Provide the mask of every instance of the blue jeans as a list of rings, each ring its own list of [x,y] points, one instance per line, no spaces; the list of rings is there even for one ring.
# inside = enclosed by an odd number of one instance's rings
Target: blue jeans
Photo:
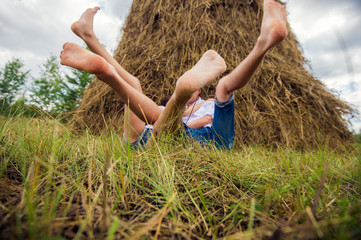
[[[145,148],[148,140],[151,136],[152,132],[152,127],[148,127],[151,125],[146,125],[143,131],[136,140],[136,141],[129,143],[130,147],[135,150],[141,148]],[[123,139],[126,143],[127,141],[126,136],[123,133]]]
[[[192,139],[200,142],[204,145],[208,145],[210,143],[214,144],[217,148],[230,150],[233,145],[235,136],[234,125],[234,94],[230,99],[224,102],[220,102],[215,99],[215,109],[213,122],[211,127],[206,127],[198,129],[189,127],[183,123],[184,129],[179,132],[181,133],[185,133],[186,136]],[[151,135],[152,129],[146,126],[144,130],[135,142],[130,143],[131,148],[136,149],[140,148],[145,147],[148,140]],[[126,140],[125,135],[124,138]]]
[[[184,124],[185,132],[187,136],[195,140],[199,141],[203,144],[207,144],[211,142],[215,144],[217,148],[224,148],[230,150],[233,145],[235,136],[234,125],[234,94],[230,99],[224,102],[220,102],[215,99],[215,109],[212,127],[206,127],[199,129],[191,128]]]

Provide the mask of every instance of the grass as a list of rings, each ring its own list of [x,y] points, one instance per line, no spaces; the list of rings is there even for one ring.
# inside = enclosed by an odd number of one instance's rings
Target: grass
[[[316,152],[305,152],[281,148],[273,149],[257,146],[248,146],[230,152],[204,148],[181,139],[161,139],[153,148],[141,151],[132,151],[122,140],[122,136],[110,128],[99,137],[87,133],[75,135],[57,119],[23,118],[19,117],[0,118],[0,152],[1,156],[0,175],[0,239],[216,239],[355,239],[361,237],[361,183],[361,146],[358,142],[351,151],[336,153],[320,147]]]

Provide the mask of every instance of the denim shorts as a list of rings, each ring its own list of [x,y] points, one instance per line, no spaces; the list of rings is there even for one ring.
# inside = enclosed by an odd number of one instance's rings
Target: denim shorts
[[[183,128],[180,131],[181,134],[185,134],[189,138],[201,142],[202,145],[214,144],[217,148],[230,150],[233,145],[235,136],[234,125],[234,94],[228,101],[222,102],[215,100],[215,109],[212,127],[206,127],[198,129],[188,127],[186,124],[182,123]],[[145,147],[147,142],[150,137],[152,132],[152,128],[147,125],[136,141],[130,143],[130,147],[134,149]],[[124,137],[125,141],[126,141],[125,135]]]
[[[204,145],[211,143],[215,144],[216,148],[226,149],[230,150],[233,145],[235,136],[234,125],[234,95],[226,101],[222,102],[215,100],[215,109],[212,127],[206,127],[198,129],[189,127],[184,123],[184,131],[187,137],[199,141]]]
[[[129,143],[130,147],[135,150],[141,148],[145,148],[148,140],[151,136],[152,132],[153,129],[151,125],[146,125],[143,131],[136,140],[136,141]],[[127,139],[125,135],[126,134],[123,134],[123,138],[126,143],[128,143]]]

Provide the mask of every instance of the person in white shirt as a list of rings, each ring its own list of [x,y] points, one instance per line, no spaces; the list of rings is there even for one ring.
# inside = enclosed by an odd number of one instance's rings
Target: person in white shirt
[[[212,125],[214,114],[215,107],[214,106],[214,99],[210,99],[204,100],[199,96],[201,91],[200,89],[193,94],[191,98],[187,103],[186,107],[186,111],[182,114],[182,122],[188,126],[188,127],[193,128],[211,127]]]

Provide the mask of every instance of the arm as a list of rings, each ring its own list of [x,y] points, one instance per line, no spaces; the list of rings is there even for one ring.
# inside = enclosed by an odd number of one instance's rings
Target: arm
[[[202,128],[207,125],[210,124],[212,124],[213,120],[212,116],[208,115],[204,116],[198,119],[191,122],[187,123],[187,126],[191,128]]]
[[[188,116],[192,113],[196,112],[205,102],[201,102],[201,103],[194,105],[189,106],[184,112],[182,116],[184,116],[182,117]]]
[[[197,104],[193,106],[193,105],[188,107],[183,114],[183,117],[188,116],[192,113],[196,112],[203,104],[209,101],[214,101],[214,99],[207,99],[207,100]]]

